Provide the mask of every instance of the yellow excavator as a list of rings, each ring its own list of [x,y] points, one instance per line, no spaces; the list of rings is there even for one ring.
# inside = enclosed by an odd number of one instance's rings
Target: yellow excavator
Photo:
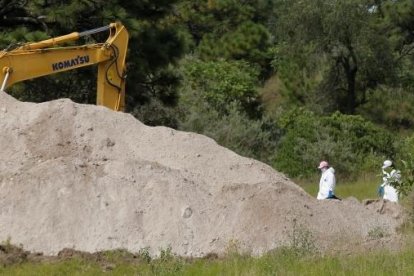
[[[102,27],[82,32],[74,32],[66,35],[48,39],[38,42],[24,44],[13,47],[9,47],[0,52],[0,80],[1,86],[0,91],[4,91],[9,86],[15,83],[26,80],[97,64],[98,65],[97,88],[97,105],[102,105],[116,111],[123,111],[125,106],[125,81],[126,75],[125,62],[129,37],[126,29],[121,23],[117,22]],[[109,38],[103,43],[95,43],[76,46],[63,46],[64,43],[75,41],[82,37],[102,32],[109,31]]]

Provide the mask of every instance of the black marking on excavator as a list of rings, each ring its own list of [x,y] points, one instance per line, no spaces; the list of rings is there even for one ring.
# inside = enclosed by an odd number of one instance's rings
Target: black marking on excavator
[[[53,71],[61,70],[66,68],[70,68],[75,66],[80,65],[87,63],[89,63],[90,60],[89,55],[84,55],[86,56],[78,56],[75,58],[62,61],[58,62],[52,64],[52,67]]]

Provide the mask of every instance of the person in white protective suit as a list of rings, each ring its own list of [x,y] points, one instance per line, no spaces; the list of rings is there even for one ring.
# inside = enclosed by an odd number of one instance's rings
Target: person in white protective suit
[[[400,171],[395,169],[391,160],[385,160],[382,167],[383,181],[378,190],[378,192],[379,196],[383,198],[392,202],[398,202],[398,191],[393,187],[393,183],[397,183],[401,182],[401,175]]]
[[[317,195],[317,199],[319,200],[328,199],[340,199],[335,196],[335,188],[336,184],[335,171],[332,167],[330,167],[327,161],[321,161],[318,167],[318,169],[320,169],[322,173],[321,178],[319,184],[319,190]]]

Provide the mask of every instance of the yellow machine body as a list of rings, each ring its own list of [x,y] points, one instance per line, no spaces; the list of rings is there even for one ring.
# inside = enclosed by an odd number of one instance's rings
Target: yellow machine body
[[[127,30],[122,24],[117,22],[109,24],[111,25],[80,33],[76,32],[70,34],[33,43],[24,44],[11,50],[4,50],[0,52],[0,76],[1,90],[15,83],[26,80],[93,65],[98,65],[97,88],[97,105],[102,105],[117,111],[123,111],[125,106],[125,78],[126,74],[125,65],[129,36]],[[78,40],[80,37],[108,30],[109,30],[109,37],[104,43],[88,44],[77,46],[60,46],[65,43]]]

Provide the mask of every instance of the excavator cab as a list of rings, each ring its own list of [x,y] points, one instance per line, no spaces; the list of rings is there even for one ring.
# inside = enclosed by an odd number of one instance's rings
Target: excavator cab
[[[1,91],[15,83],[26,80],[93,65],[98,65],[97,87],[97,105],[102,105],[116,111],[124,111],[125,103],[125,86],[126,70],[125,65],[129,36],[125,27],[121,23],[117,22],[102,27],[82,32],[75,32],[66,35],[48,39],[43,41],[24,44],[12,49],[6,49],[0,52],[0,75]],[[109,38],[103,43],[86,44],[78,46],[62,46],[65,42],[75,41],[82,37],[102,32],[109,31]]]

